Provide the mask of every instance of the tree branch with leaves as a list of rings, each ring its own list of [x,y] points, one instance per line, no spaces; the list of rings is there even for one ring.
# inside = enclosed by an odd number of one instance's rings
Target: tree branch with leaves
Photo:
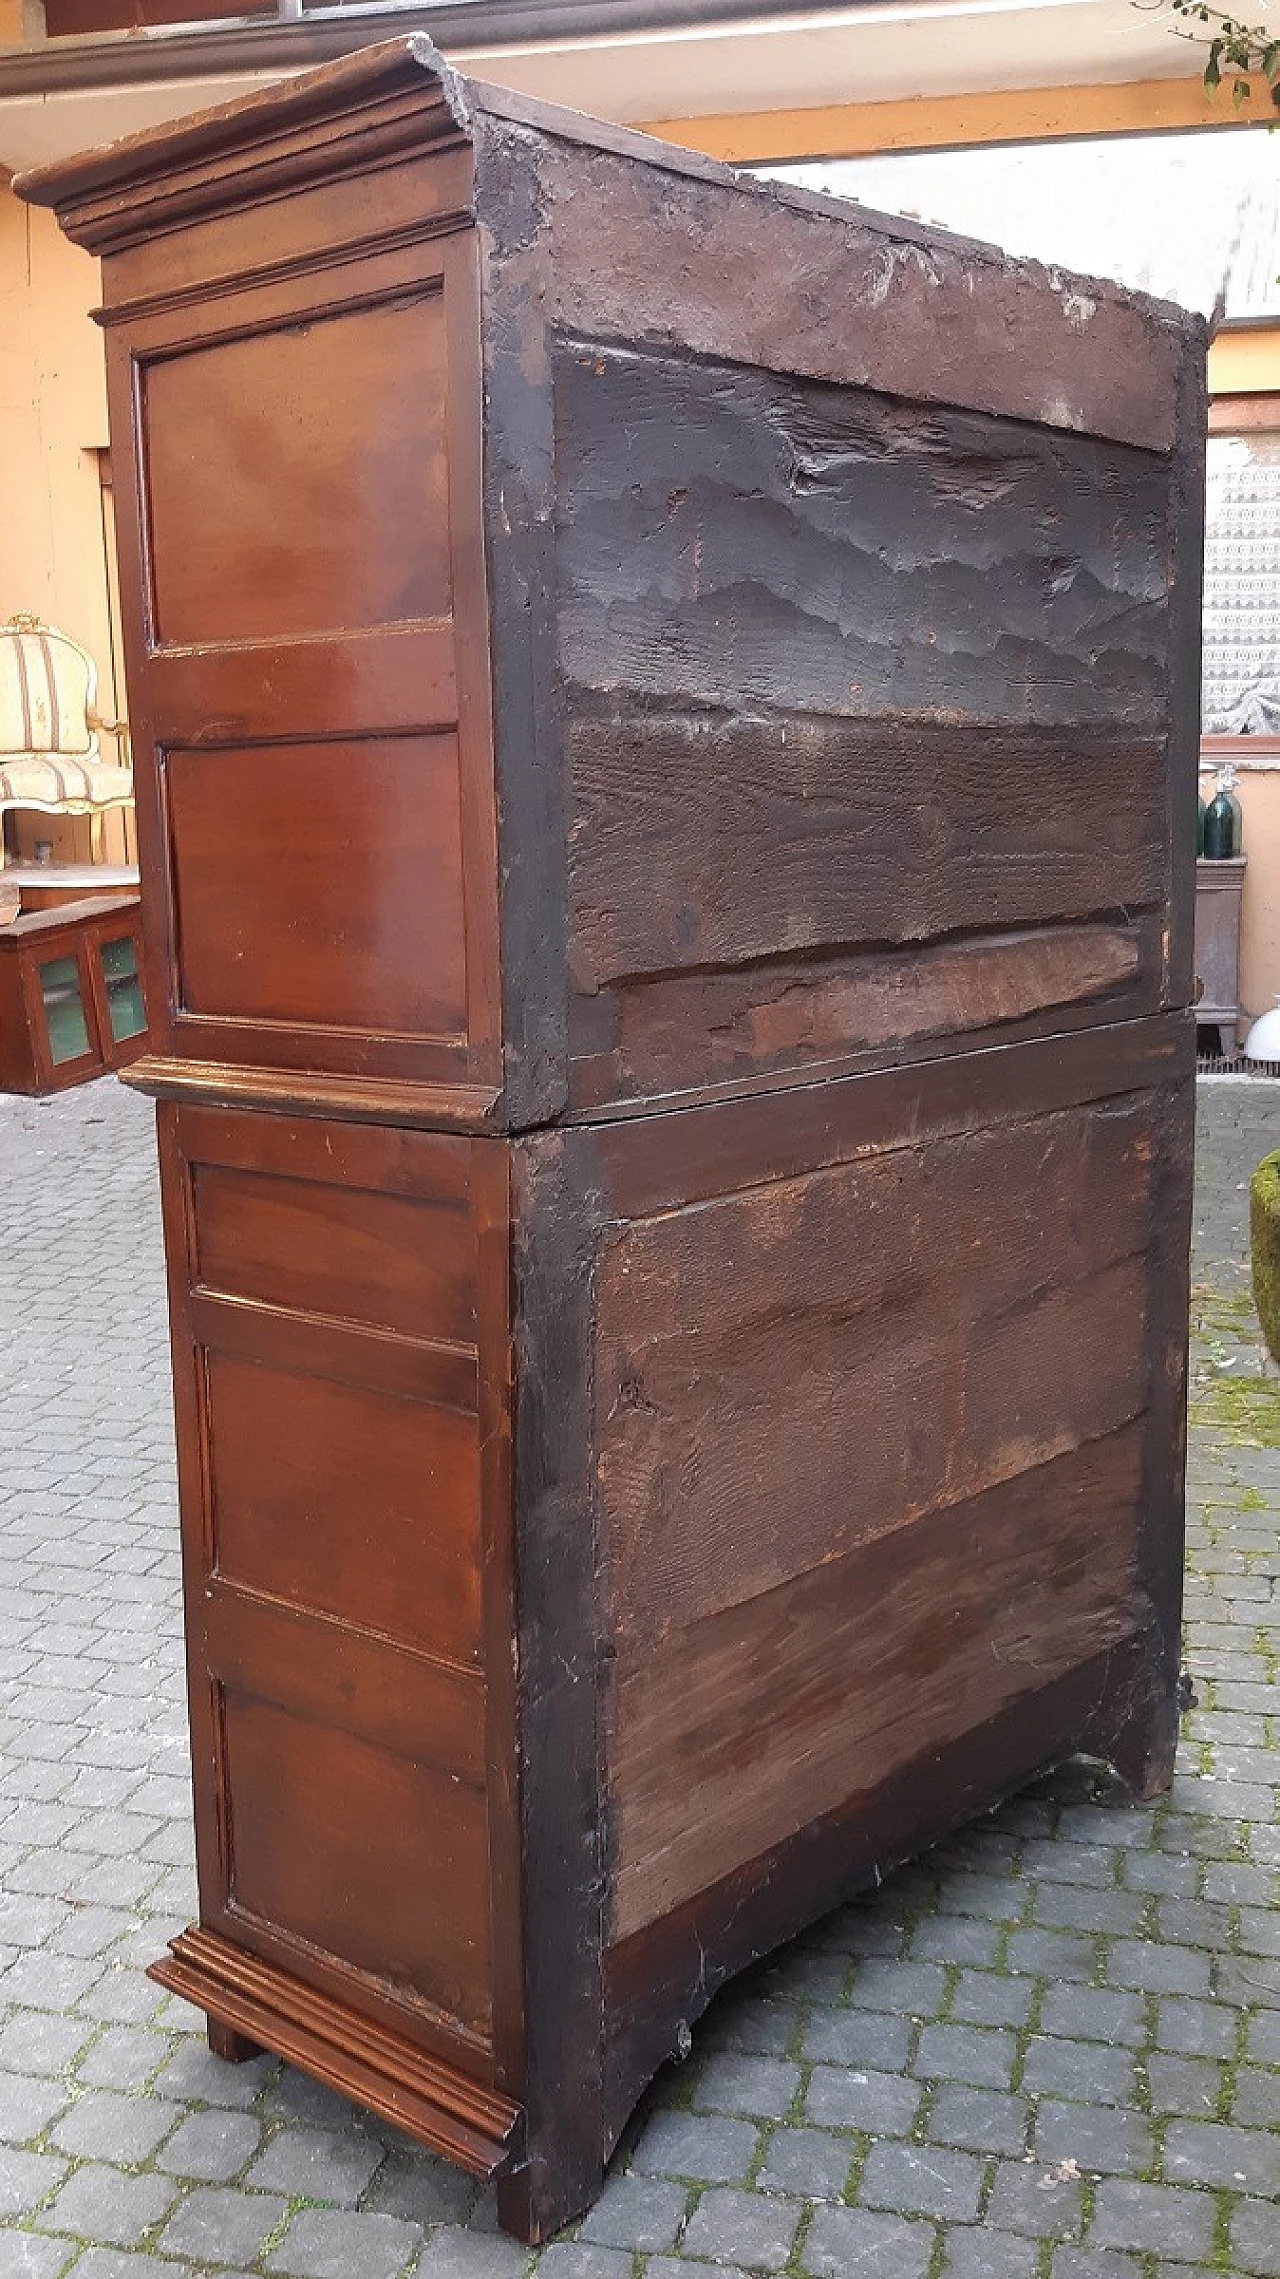
[[[1254,75],[1264,78],[1273,105],[1280,110],[1280,38],[1272,37],[1266,27],[1247,25],[1200,0],[1168,0],[1174,12],[1186,25],[1198,28],[1185,30],[1179,35],[1202,45],[1208,32],[1208,51],[1203,76],[1206,89],[1211,95],[1224,85],[1230,85],[1237,106],[1252,100]]]

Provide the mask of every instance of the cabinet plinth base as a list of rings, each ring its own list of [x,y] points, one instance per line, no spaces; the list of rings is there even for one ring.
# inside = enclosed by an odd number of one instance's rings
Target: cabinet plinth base
[[[213,2024],[276,2054],[388,2120],[414,2138],[483,2179],[496,2175],[517,2149],[522,2108],[314,1990],[282,1970],[252,1957],[216,1934],[194,1926],[170,1942],[170,1952],[149,1967],[150,1978],[205,2011]]]

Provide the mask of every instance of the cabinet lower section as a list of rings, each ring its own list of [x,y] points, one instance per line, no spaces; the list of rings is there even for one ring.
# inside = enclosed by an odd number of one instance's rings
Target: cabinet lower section
[[[1143,1794],[1168,1781],[1176,1730],[1193,1022],[1179,1014],[746,1099],[503,1138],[187,1102],[160,1110],[172,1290],[201,1917],[154,1973],[234,2035],[275,2050],[481,2175],[495,2175],[507,2228],[542,2239],[590,2202],[634,2100],[726,1978],[928,1841],[1081,1746],[1112,1759]]]

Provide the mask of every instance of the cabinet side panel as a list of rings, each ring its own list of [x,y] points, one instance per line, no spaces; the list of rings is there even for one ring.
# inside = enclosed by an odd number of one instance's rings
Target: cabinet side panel
[[[173,1284],[202,1927],[331,2001],[490,2081],[494,2024],[486,1662],[477,1245],[471,1143],[452,1137],[190,1108],[173,1121],[166,1177]]]
[[[219,225],[227,275],[207,274],[169,299],[162,288],[114,311],[126,275],[108,265],[109,376],[130,688],[157,1053],[200,1068],[495,1091],[500,1080],[494,808],[480,489],[479,312],[474,232],[458,226],[453,158],[440,178],[445,234],[367,244],[358,264],[334,265],[315,242],[309,196],[280,199],[271,214],[276,257],[268,260],[250,214]],[[166,237],[154,249],[153,279],[168,276],[174,249]],[[148,258],[136,248],[125,265],[137,290]],[[423,162],[418,189],[428,205],[433,162]]]

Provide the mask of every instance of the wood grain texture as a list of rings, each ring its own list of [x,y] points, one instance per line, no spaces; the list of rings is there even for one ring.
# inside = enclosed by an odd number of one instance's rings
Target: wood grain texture
[[[177,946],[177,1004],[187,1027],[255,1023],[304,1028],[322,1049],[325,1031],[463,1041],[467,1024],[464,887],[457,737],[441,736],[168,751],[164,775]],[[300,835],[305,835],[306,860],[295,860]]]
[[[1030,1469],[951,1510],[933,1510],[903,1537],[883,1540],[618,1660],[613,1686],[610,1757],[614,1867],[613,1936],[623,1940],[739,1867],[960,1735],[976,1731],[1011,1700],[1041,1688],[1142,1628],[1135,1560],[1142,1436],[1133,1428]]]
[[[585,991],[627,977],[741,964],[780,953],[922,942],[962,930],[1010,928],[1157,908],[1167,897],[1163,746],[1158,740],[1116,739],[1020,730],[663,710],[617,721],[595,704],[571,732],[577,822],[570,848],[574,980]]]
[[[788,957],[758,961],[745,970],[705,970],[630,982],[575,1004],[572,1098],[580,1110],[620,1099],[653,1099],[703,1087],[746,1087],[763,1076],[837,1068],[990,1040],[996,1031],[1025,1036],[1033,1025],[1073,1026],[1156,1009],[1161,978],[1162,927],[1153,921],[1082,924],[948,938],[900,951],[839,951],[821,959]]]
[[[215,1557],[219,1574],[295,1606],[310,1606],[462,1663],[480,1658],[479,1443],[474,1416],[215,1352],[207,1360],[209,1431],[217,1484]],[[280,1418],[288,1415],[289,1434],[279,1434]]]
[[[438,288],[415,299],[345,312],[156,359],[142,369],[146,485],[150,510],[151,626],[158,646],[289,639],[450,616],[449,489],[444,415],[446,367],[443,297]]]
[[[1040,1117],[923,1146],[904,1140],[885,1152],[626,1226],[604,1248],[598,1271],[597,1442],[612,1629],[618,1640],[644,1641],[767,1589],[1125,1424],[1143,1406],[1144,1254],[1151,1238],[1149,1103],[1125,1103]]]
[[[340,1954],[345,1962],[386,1982],[391,1993],[402,1984],[476,2031],[487,2031],[490,2016],[484,1795],[407,1758],[371,1746],[335,1719],[322,1727],[281,1707],[229,1693],[223,1707],[231,1850],[230,1911],[259,1919],[305,1945]]]
[[[670,698],[695,694],[710,707],[1015,722],[1161,729],[1166,712],[1170,546],[1167,469],[1154,455],[1006,421],[945,412],[869,391],[818,387],[758,371],[589,343],[568,343],[555,360],[560,651],[565,676],[578,685]]]

